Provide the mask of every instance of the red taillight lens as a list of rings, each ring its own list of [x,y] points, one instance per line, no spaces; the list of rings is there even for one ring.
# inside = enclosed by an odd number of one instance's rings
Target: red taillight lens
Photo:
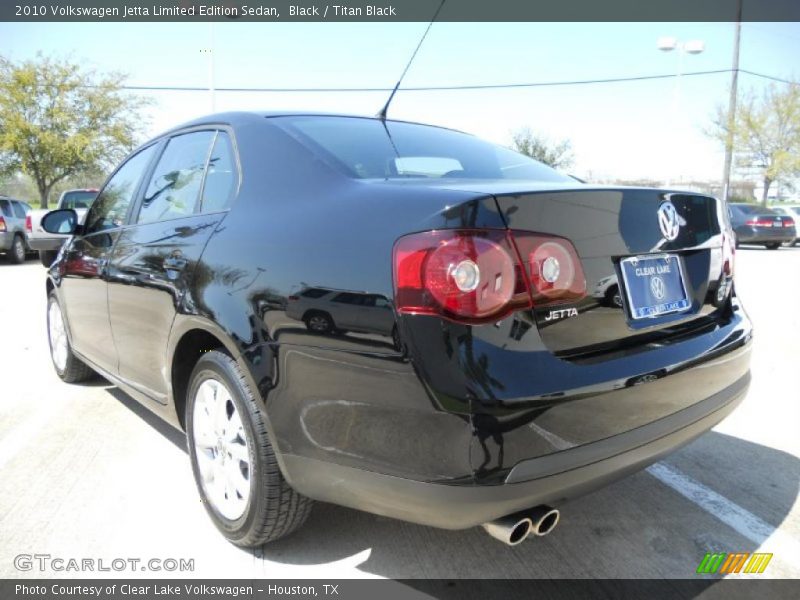
[[[795,224],[794,220],[790,218],[788,219],[784,219],[783,224],[784,227],[793,227]]]
[[[586,282],[578,256],[571,242],[563,238],[516,231],[513,236],[531,286],[531,294],[534,305],[551,304],[578,300],[586,295]]]
[[[517,272],[515,268],[514,251],[507,238],[506,232],[496,230],[484,231],[442,230],[409,235],[397,240],[394,251],[396,305],[399,312],[422,314],[439,314],[461,320],[480,320],[498,318],[510,310],[517,286]]]
[[[28,232],[32,232],[32,223],[30,214],[26,215],[25,225],[26,229]]]
[[[547,304],[578,299],[585,295],[586,285],[580,263],[573,247],[567,240],[525,232],[494,230],[439,230],[409,235],[399,239],[394,248],[395,305],[399,313],[440,315],[454,320],[466,322],[485,322],[499,319],[520,308],[530,308],[534,303]]]
[[[3,216],[0,216],[0,231],[5,232],[6,230],[6,224]]]

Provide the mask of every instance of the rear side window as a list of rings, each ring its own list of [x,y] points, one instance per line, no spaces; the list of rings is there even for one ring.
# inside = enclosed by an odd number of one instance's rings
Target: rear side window
[[[18,218],[24,219],[26,216],[26,212],[25,208],[22,203],[16,202],[11,202],[14,211],[14,215]]]
[[[328,292],[329,294],[328,290],[321,289],[315,288],[310,288],[301,293],[300,296],[307,298],[316,299],[325,296]]]
[[[65,193],[61,203],[61,208],[68,209],[85,209],[90,207],[98,192],[84,191],[72,191]]]
[[[153,157],[156,145],[152,145],[137,153],[121,166],[108,182],[91,207],[86,217],[86,235],[109,229],[122,226],[125,222],[129,208],[145,171]]]
[[[215,212],[228,208],[234,196],[238,178],[234,153],[230,138],[227,133],[220,131],[217,135],[208,163],[208,168],[203,188],[203,196],[200,208],[200,212]]]
[[[6,217],[11,217],[12,213],[9,201],[5,200],[0,200],[0,214]]]
[[[144,196],[137,223],[148,223],[191,215],[195,212],[202,185],[205,166],[209,156],[210,147],[215,134],[212,130],[179,135],[170,139],[156,166]]]

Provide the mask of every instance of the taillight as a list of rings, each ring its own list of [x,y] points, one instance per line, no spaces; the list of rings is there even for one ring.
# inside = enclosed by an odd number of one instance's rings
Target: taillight
[[[516,309],[577,299],[585,294],[586,284],[577,254],[571,244],[565,239],[525,232],[496,230],[438,230],[404,236],[397,241],[394,250],[395,306],[399,313],[440,315],[454,320],[473,323],[498,320]]]
[[[26,229],[28,232],[32,232],[32,223],[30,214],[28,214],[27,216],[26,214],[25,225]]]
[[[5,232],[6,230],[6,224],[3,216],[0,216],[0,232]]]
[[[794,220],[790,218],[788,219],[784,219],[783,222],[783,226],[786,227],[793,227],[795,224]]]
[[[773,227],[773,221],[768,219],[764,219],[754,218],[746,221],[746,225],[750,226],[763,227]]]
[[[578,256],[571,242],[563,238],[532,233],[515,231],[513,237],[529,280],[532,298],[534,305],[550,304],[575,301],[586,295],[586,282]]]

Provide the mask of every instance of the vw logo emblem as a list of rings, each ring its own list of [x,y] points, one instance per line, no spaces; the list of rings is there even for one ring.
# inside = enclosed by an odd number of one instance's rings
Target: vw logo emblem
[[[658,276],[654,276],[650,281],[650,285],[651,291],[654,297],[658,300],[663,300],[665,293],[665,289],[664,282],[662,278]]]
[[[661,231],[664,237],[668,241],[673,241],[678,237],[680,226],[686,222],[679,216],[675,207],[671,202],[668,201],[661,204],[658,210],[658,220]]]

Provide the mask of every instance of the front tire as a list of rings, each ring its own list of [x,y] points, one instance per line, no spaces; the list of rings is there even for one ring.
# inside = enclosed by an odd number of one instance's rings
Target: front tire
[[[9,261],[13,264],[22,264],[25,260],[27,251],[25,245],[24,239],[19,235],[15,235],[12,242],[11,248],[9,249],[8,256]]]
[[[77,357],[72,351],[61,309],[55,291],[51,291],[48,297],[47,325],[48,329],[48,339],[53,366],[59,378],[68,383],[78,383],[94,377],[94,371]]]
[[[206,509],[214,524],[227,539],[238,546],[256,547],[286,536],[301,526],[310,512],[312,501],[293,490],[282,476],[267,430],[264,414],[236,361],[226,354],[215,350],[203,355],[192,372],[186,404],[186,427],[192,468],[199,493]]]
[[[769,244],[765,244],[765,247],[770,250],[776,250],[782,245],[779,243],[767,243]]]

